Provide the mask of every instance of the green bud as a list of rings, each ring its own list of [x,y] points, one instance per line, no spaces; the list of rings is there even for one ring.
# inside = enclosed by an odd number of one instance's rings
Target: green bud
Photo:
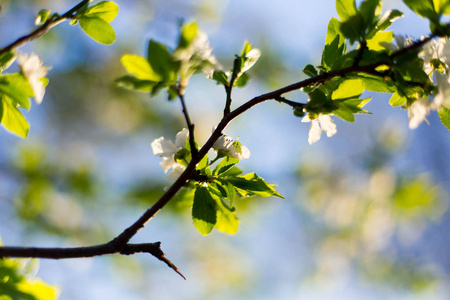
[[[293,110],[293,112],[294,116],[299,117],[303,117],[305,114],[305,112],[304,112],[302,107],[295,107]]]
[[[50,10],[43,9],[41,10],[40,10],[35,19],[35,25],[41,25],[45,23],[49,19],[51,12]]]

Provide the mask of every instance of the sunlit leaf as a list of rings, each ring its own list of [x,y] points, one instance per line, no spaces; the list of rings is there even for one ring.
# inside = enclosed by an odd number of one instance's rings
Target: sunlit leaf
[[[273,189],[273,185],[269,185],[266,181],[254,173],[250,173],[243,176],[235,177],[230,177],[225,180],[230,183],[234,186],[234,187],[238,189],[245,195],[257,195],[262,197],[277,196],[275,197],[285,198]]]
[[[450,109],[444,106],[442,106],[438,113],[441,121],[444,126],[450,131]]]
[[[337,89],[333,92],[332,97],[333,100],[340,99],[358,97],[362,94],[364,87],[363,81],[359,79],[349,79],[351,80],[346,80],[341,83]]]
[[[144,80],[139,79],[133,76],[127,75],[126,75],[114,80],[117,85],[117,86],[133,90],[145,92],[151,92],[154,86],[155,86],[155,82],[154,81]]]
[[[192,216],[194,225],[201,234],[206,235],[210,233],[216,224],[217,220],[217,215],[216,211],[217,209],[215,200],[210,193],[206,187],[198,187],[195,192],[193,205],[192,208]]]
[[[115,41],[116,37],[114,30],[109,23],[102,19],[97,17],[93,17],[84,16],[79,19],[80,25],[84,32],[90,37],[99,43],[108,45],[113,43]]]
[[[16,55],[12,52],[14,51],[8,51],[0,55],[0,74],[6,69],[15,61],[16,57]]]
[[[24,138],[28,136],[29,129],[29,125],[25,118],[20,111],[9,97],[4,96],[0,96],[0,123],[4,125],[7,129],[20,136]]]
[[[122,56],[121,62],[128,72],[134,75],[138,78],[142,80],[146,80],[156,82],[162,81],[163,77],[151,67],[148,60],[140,56],[127,54]]]
[[[2,75],[0,77],[0,95],[5,95],[9,97],[13,101],[17,104],[24,108],[28,110],[31,104],[29,98],[29,97],[33,97],[34,93],[28,81],[22,75],[18,73]]]
[[[345,21],[349,19],[350,17],[355,15],[357,12],[355,1],[356,0],[337,0],[336,3],[336,9],[341,21]]]
[[[86,16],[92,18],[99,18],[105,21],[105,22],[109,23],[114,20],[117,15],[119,11],[119,8],[117,4],[111,1],[102,1],[95,5],[88,8],[84,14],[84,16]]]

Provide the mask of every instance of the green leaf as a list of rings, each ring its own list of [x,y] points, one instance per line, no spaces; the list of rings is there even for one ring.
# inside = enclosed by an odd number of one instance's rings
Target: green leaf
[[[234,83],[234,86],[239,87],[244,87],[247,83],[249,81],[250,77],[247,73],[242,73]]]
[[[149,61],[143,57],[136,55],[126,54],[121,57],[121,62],[128,72],[134,75],[138,78],[142,80],[146,80],[155,82],[159,82],[163,80],[163,77],[153,69],[150,65]]]
[[[16,56],[13,51],[8,51],[0,55],[0,74],[6,69],[15,61],[16,57]]]
[[[358,97],[362,94],[364,87],[363,81],[359,79],[349,79],[351,80],[346,80],[341,83],[337,89],[333,92],[332,96],[332,100],[349,98]]]
[[[385,44],[390,44],[392,41],[394,36],[392,31],[388,31],[390,32],[377,32],[372,38],[367,40],[367,45],[368,49],[376,51],[382,51],[386,49],[381,45]]]
[[[314,77],[318,75],[316,68],[313,65],[309,64],[308,65],[307,64],[303,70],[303,74],[304,72],[307,76],[311,77]]]
[[[275,185],[270,185],[260,177],[254,173],[250,173],[243,176],[235,177],[230,177],[225,180],[233,185],[243,196],[257,195],[261,197],[265,197],[274,196],[279,197],[284,199],[284,197],[279,194],[273,187]]]
[[[365,37],[365,32],[367,27],[365,26],[363,16],[359,13],[353,16],[352,16],[347,20],[342,22],[340,28],[340,30],[344,36],[348,39],[349,39],[350,44],[352,44],[356,41],[360,41],[364,39]]]
[[[198,25],[194,22],[191,23],[182,25],[181,32],[179,40],[179,44],[178,44],[180,48],[187,48],[194,40],[197,36],[198,32]]]
[[[364,90],[383,93],[391,93],[395,91],[395,87],[392,83],[392,82],[388,80],[384,80],[383,78],[372,76],[364,74],[358,74],[356,77],[362,80],[362,81],[364,85]]]
[[[115,80],[115,82],[117,86],[133,90],[145,92],[151,92],[154,86],[155,86],[155,82],[153,81],[146,80],[142,80],[130,75],[125,75]]]
[[[329,44],[326,44],[322,53],[322,67],[327,70],[330,70],[332,65],[336,62],[335,61],[343,55],[345,48],[344,44],[340,44],[340,37],[336,36],[334,40]]]
[[[115,41],[116,37],[114,30],[110,24],[104,20],[100,18],[96,17],[91,17],[83,16],[79,19],[79,23],[84,32],[90,37],[99,43],[108,45],[113,43]]]
[[[216,176],[224,173],[231,169],[235,164],[239,162],[239,159],[232,158],[227,156],[215,167],[213,171],[213,175]]]
[[[450,109],[449,109],[443,105],[440,110],[438,112],[440,119],[442,123],[449,131],[450,133]]]
[[[174,60],[172,56],[169,52],[166,46],[153,40],[150,40],[147,53],[148,53],[148,61],[151,68],[156,73],[161,77],[161,81],[170,82],[175,81],[177,77],[177,73],[179,68],[179,63]]]
[[[389,101],[389,104],[394,107],[406,104],[407,98],[402,96],[396,91],[396,93],[395,91]]]
[[[365,30],[368,33],[373,32],[373,31],[376,27],[376,23],[374,23],[374,21],[381,11],[381,0],[365,0],[360,4],[359,13],[362,17]]]
[[[216,81],[218,83],[216,84],[221,84],[225,86],[227,86],[229,84],[228,81],[228,76],[223,71],[219,70],[215,70],[213,74],[212,79]]]
[[[192,216],[194,225],[201,234],[205,235],[209,234],[217,223],[217,212],[216,214],[217,206],[216,201],[206,187],[198,187],[195,192],[193,205],[192,208]]]
[[[198,170],[200,170],[205,169],[208,165],[208,157],[206,154],[197,165],[196,168]]]
[[[236,213],[234,209],[231,209],[224,204],[219,198],[216,203],[217,203],[217,222],[215,226],[216,229],[229,234],[234,234],[238,231],[239,225],[239,220],[236,216]]]
[[[433,22],[438,21],[439,17],[434,8],[434,5],[433,0],[403,0],[403,1],[408,7],[419,15],[428,19]]]
[[[8,97],[0,95],[0,107],[1,105],[0,114],[0,123],[4,125],[7,129],[20,136],[24,138],[28,136],[29,129],[29,125],[25,118],[12,100]]]
[[[337,19],[333,17],[329,22],[328,24],[326,37],[325,39],[326,43],[325,44],[327,45],[332,43],[336,38],[337,37],[339,37],[339,46],[340,46],[345,43],[345,38],[341,31],[340,30],[341,22]]]
[[[438,14],[441,14],[446,15],[450,14],[450,1],[446,0],[433,0],[434,4],[434,6]]]
[[[0,298],[6,300],[12,299],[29,300],[54,300],[58,298],[59,291],[56,287],[49,285],[38,278],[33,278],[36,271],[36,267],[33,267],[35,260],[31,260],[31,262],[27,263],[23,260],[16,260],[4,258],[5,259],[0,259]]]
[[[29,97],[33,97],[34,93],[28,81],[22,75],[18,73],[12,74],[0,75],[0,95],[6,95],[17,104],[24,108],[28,110],[31,104]]]
[[[377,23],[377,25],[376,27],[378,31],[382,31],[386,29],[391,26],[393,22],[399,18],[403,17],[403,13],[400,11],[396,10],[393,10],[386,12],[383,16]]]
[[[352,112],[347,106],[343,105],[342,104],[339,108],[339,109],[333,111],[333,114],[347,122],[354,122],[355,120],[355,118]]]
[[[345,21],[349,19],[350,17],[355,15],[357,12],[356,3],[355,5],[355,0],[337,0],[336,3],[336,9],[341,21]]]
[[[95,5],[88,8],[87,9],[84,14],[85,17],[95,18],[99,18],[103,20],[108,23],[109,23],[114,20],[117,15],[119,11],[119,8],[117,4],[111,1],[102,1]]]

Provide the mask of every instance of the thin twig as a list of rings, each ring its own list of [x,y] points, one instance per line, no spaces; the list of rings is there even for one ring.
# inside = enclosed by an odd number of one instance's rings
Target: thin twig
[[[17,40],[1,49],[0,50],[0,55],[20,47],[33,40],[39,37],[47,32],[52,28],[62,22],[73,17],[76,12],[91,0],[83,0],[71,9],[62,15],[52,18],[48,20],[42,25],[33,31],[29,34],[21,37],[17,39]]]
[[[191,121],[184,98],[184,94],[183,94],[179,92],[178,95],[182,105],[182,111],[186,121],[189,132],[189,143],[191,150],[191,154],[192,158],[198,155],[198,150],[195,144],[194,128],[195,126]]]
[[[229,84],[224,86],[225,87],[226,95],[226,102],[224,110],[224,116],[230,113],[231,109],[232,97],[231,99],[232,90],[238,74],[237,74],[240,62],[239,58],[235,58],[233,65],[233,71],[230,80]]]

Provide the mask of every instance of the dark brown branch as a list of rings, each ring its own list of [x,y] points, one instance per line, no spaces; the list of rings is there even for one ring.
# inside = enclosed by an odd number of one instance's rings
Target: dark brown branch
[[[4,257],[23,258],[34,258],[55,259],[86,258],[98,256],[115,254],[130,255],[138,253],[148,253],[167,264],[171,268],[181,276],[186,279],[180,271],[165,255],[161,248],[161,244],[159,241],[154,243],[132,244],[128,244],[120,250],[117,250],[112,243],[108,243],[99,245],[84,247],[62,248],[51,248],[29,247],[12,247],[10,246],[0,247],[0,258]]]
[[[63,15],[51,18],[49,20],[29,34],[19,38],[17,40],[1,49],[0,50],[0,55],[20,47],[33,40],[39,37],[47,32],[52,28],[62,22],[68,19],[71,19],[77,11],[89,2],[89,0],[84,0],[65,13]]]

